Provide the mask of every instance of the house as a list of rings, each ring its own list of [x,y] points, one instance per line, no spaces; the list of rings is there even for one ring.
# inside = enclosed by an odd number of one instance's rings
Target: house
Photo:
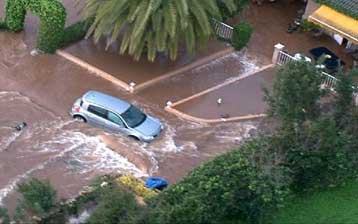
[[[331,36],[341,45],[343,45],[349,50],[358,52],[358,0],[308,0],[304,17],[309,21],[317,25],[322,28],[326,34]]]

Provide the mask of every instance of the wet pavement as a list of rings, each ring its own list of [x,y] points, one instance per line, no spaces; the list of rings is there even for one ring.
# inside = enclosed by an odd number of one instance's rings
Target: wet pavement
[[[264,114],[267,109],[267,105],[264,101],[264,93],[263,88],[271,89],[276,72],[276,68],[270,68],[250,76],[224,86],[211,92],[175,106],[175,109],[195,117],[207,119],[212,119],[229,118],[241,116],[260,114]],[[218,99],[221,99],[221,104],[217,103]]]
[[[288,25],[293,22],[298,15],[298,11],[304,8],[302,1],[280,1],[270,2],[266,1],[265,3],[259,6],[255,4],[251,4],[244,12],[242,15],[229,22],[231,24],[237,23],[243,20],[247,20],[253,27],[254,31],[248,46],[248,50],[252,54],[260,58],[264,62],[270,63],[273,51],[273,46],[278,43],[284,44],[286,46],[285,50],[291,54],[302,53],[310,57],[312,57],[309,52],[310,49],[323,46],[327,47],[338,56],[347,64],[346,67],[351,68],[353,64],[353,58],[344,51],[344,47],[337,44],[334,39],[327,35],[323,35],[319,37],[315,37],[308,32],[297,31],[291,34],[287,33]]]
[[[184,50],[179,51],[178,55],[178,59],[174,62],[169,59],[167,55],[163,54],[159,54],[156,60],[153,62],[148,61],[145,55],[138,61],[134,61],[132,57],[128,55],[120,55],[119,53],[118,46],[113,45],[107,50],[105,50],[106,45],[103,39],[99,44],[95,45],[91,39],[87,40],[83,40],[65,49],[65,51],[93,66],[103,71],[128,84],[132,82],[136,83],[138,85],[159,77],[166,75],[182,67],[203,59],[210,55],[223,51],[224,51],[230,47],[226,44],[212,39],[207,49],[203,50],[195,55],[190,55]]]
[[[164,107],[167,101],[175,102],[184,98],[190,97],[195,94],[224,82],[227,80],[233,79],[258,69],[263,65],[257,58],[244,51],[240,52],[235,52],[214,60],[207,64],[203,65],[191,70],[162,81],[141,91],[137,94]]]

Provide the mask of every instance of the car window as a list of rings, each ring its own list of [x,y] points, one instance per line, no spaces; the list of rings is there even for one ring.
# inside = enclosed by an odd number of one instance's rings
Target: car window
[[[131,105],[125,112],[121,114],[122,117],[125,121],[129,127],[134,128],[138,126],[144,122],[146,118],[146,115],[137,108],[135,106]]]
[[[94,114],[103,118],[107,119],[107,110],[104,109],[93,105],[89,105],[88,107],[88,111]]]
[[[124,125],[124,124],[120,117],[115,114],[111,112],[108,112],[107,119],[110,121],[123,127]]]

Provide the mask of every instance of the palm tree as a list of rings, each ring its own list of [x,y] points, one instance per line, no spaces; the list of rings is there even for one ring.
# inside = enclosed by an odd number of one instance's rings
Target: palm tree
[[[221,13],[218,5],[218,1],[223,5],[231,12],[236,10],[235,0],[105,0],[87,0],[83,10],[83,14],[85,18],[95,18],[93,23],[88,32],[86,37],[93,35],[96,44],[102,36],[107,38],[107,48],[115,42],[119,40],[121,41],[120,53],[123,54],[127,52],[137,60],[146,52],[149,60],[154,61],[158,52],[168,52],[171,59],[176,60],[178,48],[181,43],[185,43],[187,50],[191,53],[199,47],[207,43],[208,39],[212,36],[211,18],[221,19]]]

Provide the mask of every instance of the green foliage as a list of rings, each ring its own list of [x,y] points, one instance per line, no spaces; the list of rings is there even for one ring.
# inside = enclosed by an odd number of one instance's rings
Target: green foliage
[[[322,78],[320,72],[311,63],[307,63],[303,61],[292,61],[279,68],[273,86],[272,94],[267,89],[265,99],[270,107],[269,114],[278,118],[281,119],[284,125],[291,125],[296,126],[301,124],[305,121],[317,118],[320,113],[320,110],[318,102],[320,98],[324,95],[324,91],[320,89]]]
[[[264,216],[270,211],[280,205],[287,194],[287,182],[283,170],[274,164],[276,159],[265,139],[260,139],[248,142],[239,149],[218,157],[211,161],[195,169],[191,174],[175,185],[161,193],[158,197],[148,203],[148,223],[168,223],[172,224],[191,223],[203,224],[218,223],[260,223]]]
[[[10,218],[8,214],[8,212],[6,208],[0,207],[0,223],[3,224],[10,224]]]
[[[282,208],[273,214],[272,218],[268,219],[265,223],[270,224],[339,224],[349,223],[351,224],[358,223],[358,215],[357,211],[358,205],[358,201],[357,197],[358,193],[358,181],[352,181],[346,185],[321,191],[316,191],[306,195],[299,195],[286,203],[284,208]]]
[[[319,101],[325,93],[320,89],[321,79],[321,73],[312,64],[299,61],[294,61],[287,64],[280,68],[275,79],[272,92],[270,95],[266,89],[266,99],[269,104],[270,108],[269,112],[280,120],[282,124],[272,138],[272,147],[276,148],[278,153],[283,156],[285,165],[290,171],[292,179],[291,189],[296,192],[306,191],[318,188],[324,188],[344,184],[346,180],[357,176],[356,168],[358,165],[358,150],[355,131],[358,125],[353,121],[358,119],[354,116],[356,110],[353,103],[353,95],[352,82],[350,75],[340,74],[342,80],[338,82],[336,88],[337,94],[333,103],[334,112],[322,113],[319,108]]]
[[[5,22],[1,21],[0,22],[0,30],[3,29],[7,29],[7,26]]]
[[[303,20],[302,20],[300,25],[300,29],[304,31],[310,31],[314,29],[319,28],[319,26],[311,22],[306,19],[305,19]]]
[[[178,50],[181,44],[185,44],[188,52],[192,53],[200,47],[204,47],[209,39],[214,35],[211,23],[212,17],[221,21],[221,12],[218,6],[218,2],[231,13],[237,10],[236,0],[210,0],[202,1],[182,0],[178,1],[158,0],[124,0],[119,2],[116,0],[87,0],[84,10],[85,18],[96,18],[88,32],[88,36],[93,35],[95,42],[99,41],[101,37],[107,37],[107,47],[120,40],[121,42],[119,53],[123,54],[127,53],[135,58],[135,60],[139,60],[143,53],[146,53],[148,60],[154,61],[158,52],[162,52],[169,55],[172,60],[177,59]]]
[[[240,50],[244,47],[246,46],[250,39],[253,31],[253,29],[249,23],[245,22],[241,22],[241,23],[235,26],[234,28],[232,40],[232,44],[235,49],[239,51]]]
[[[7,0],[6,3],[6,7],[5,14],[6,12],[5,22],[9,30],[13,32],[17,32],[22,30],[24,25],[26,11],[23,0]]]
[[[250,0],[234,0],[233,4],[234,3],[236,7],[237,8],[233,7],[235,10],[229,10],[230,6],[229,8],[227,4],[228,1],[223,0],[219,0],[218,2],[218,6],[220,10],[222,17],[223,21],[225,21],[239,14],[250,2]]]
[[[93,19],[91,18],[86,20],[77,22],[66,28],[65,29],[63,39],[61,45],[61,47],[64,47],[83,39],[86,35],[87,31],[89,27],[93,22]]]
[[[17,32],[23,30],[26,11],[28,10],[40,18],[40,27],[38,35],[37,44],[38,49],[46,53],[54,53],[61,43],[63,39],[64,33],[64,29],[66,18],[66,12],[61,2],[57,0],[8,0],[6,6],[6,16],[5,21],[8,28],[10,30],[13,32]]]
[[[355,106],[354,101],[354,97],[353,93],[354,93],[352,76],[352,72],[345,74],[341,70],[338,75],[340,81],[338,81],[335,89],[336,91],[334,106],[334,116],[337,123],[343,127],[349,125]]]
[[[358,149],[351,146],[352,140],[351,136],[342,131],[336,124],[335,120],[331,116],[327,115],[311,123],[307,123],[298,130],[281,129],[280,133],[275,135],[275,139],[272,143],[273,147],[281,151],[285,158],[285,165],[289,168],[292,179],[292,183],[291,187],[293,191],[300,192],[320,188],[330,187],[342,184],[348,179],[355,177],[357,173],[356,168],[358,164]]]
[[[34,212],[39,215],[42,215],[49,211],[54,205],[56,200],[56,192],[50,184],[49,181],[41,181],[35,178],[30,180],[30,181],[26,183],[22,183],[18,185],[18,191],[22,196],[23,198],[19,206],[29,211]]]
[[[87,222],[89,224],[100,224],[105,223],[112,224],[122,224],[120,223],[127,224],[134,223],[135,217],[138,213],[139,208],[136,202],[135,198],[133,194],[124,190],[117,186],[112,185],[107,187],[106,187],[101,190],[101,194],[96,208],[92,214]]]

